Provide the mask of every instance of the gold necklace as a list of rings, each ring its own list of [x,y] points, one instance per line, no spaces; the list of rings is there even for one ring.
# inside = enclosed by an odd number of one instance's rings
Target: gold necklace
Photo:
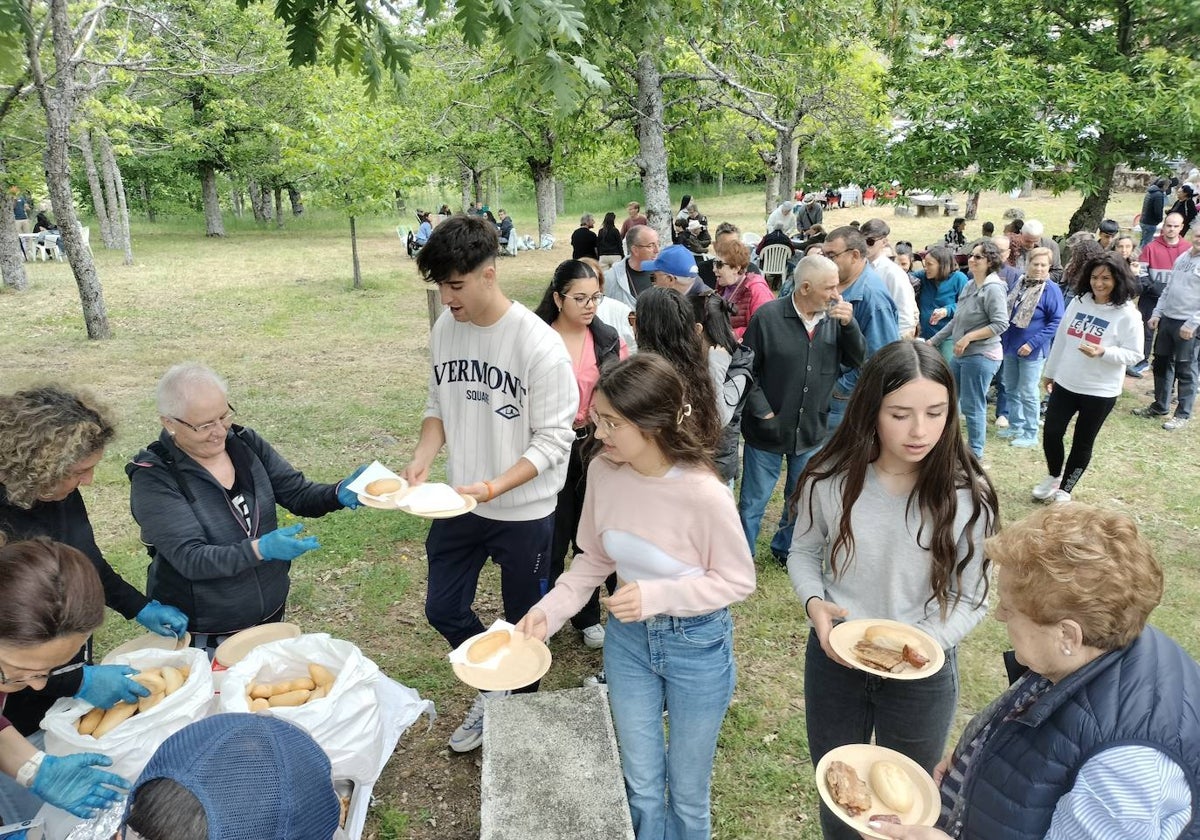
[[[897,477],[908,475],[910,475],[920,470],[919,465],[911,470],[901,472],[894,472],[880,466],[877,461],[873,463],[875,469],[887,475]]]

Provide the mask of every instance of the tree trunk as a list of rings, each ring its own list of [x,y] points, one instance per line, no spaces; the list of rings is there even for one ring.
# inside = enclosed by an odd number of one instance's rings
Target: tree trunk
[[[213,163],[205,161],[199,164],[200,175],[202,184],[203,205],[205,218],[207,237],[225,237],[225,232],[217,187],[217,170]]]
[[[1103,157],[1097,163],[1097,176],[1099,183],[1095,191],[1085,195],[1081,205],[1070,218],[1067,233],[1069,235],[1081,230],[1096,231],[1104,217],[1112,189],[1116,160],[1110,157]]]
[[[527,160],[534,181],[536,206],[538,218],[538,239],[545,235],[553,233],[553,227],[555,212],[555,187],[553,163],[551,160],[539,160],[531,158]]]
[[[980,194],[980,190],[973,190],[968,195],[965,210],[964,218],[969,221],[975,220],[977,217]]]
[[[255,222],[261,225],[269,221],[269,213],[267,201],[267,192],[263,190],[255,179],[248,180],[248,190],[253,214]]]
[[[282,186],[275,186],[273,190],[275,219],[277,228],[282,228],[284,223],[283,220],[282,197]]]
[[[106,143],[107,154],[113,157],[112,165],[118,203],[119,227],[121,242],[124,252],[124,265],[132,265],[134,261],[131,241],[130,220],[126,194],[119,165],[113,155],[111,145]]]
[[[0,191],[0,275],[3,285],[16,291],[24,291],[28,286],[28,278],[26,272],[14,216],[14,198],[6,188]],[[7,177],[0,177],[0,187],[8,187]],[[0,151],[0,172],[3,172],[3,157]]]
[[[304,206],[302,196],[299,190],[291,183],[286,186],[290,202],[292,215],[296,217],[302,216],[304,212]]]
[[[668,154],[665,144],[661,77],[650,48],[639,54],[635,70],[635,79],[637,86],[635,126],[639,151],[635,161],[639,169],[649,225],[657,230],[663,244],[671,241],[672,217],[668,177]]]
[[[785,165],[783,175],[783,182],[781,186],[781,193],[786,200],[790,200],[795,193],[798,175],[799,157],[798,153],[799,141],[792,131],[787,131],[782,139],[781,146],[786,150]]]
[[[90,130],[84,129],[79,136],[79,143],[81,151],[81,156],[91,195],[93,207],[100,229],[102,243],[105,248],[117,248],[116,240],[113,233],[104,192],[96,166]]]
[[[52,207],[60,232],[60,239],[70,264],[80,296],[88,337],[94,340],[110,338],[111,334],[102,287],[91,254],[82,247],[82,239],[71,187],[69,163],[70,126],[76,110],[76,93],[74,75],[74,39],[68,14],[68,0],[48,0],[48,18],[55,60],[55,70],[52,83],[43,76],[36,46],[31,36],[27,36],[27,55],[32,66],[34,81],[46,118],[47,125],[44,164]]]
[[[482,202],[483,196],[482,172],[477,169],[472,169],[471,173],[472,181],[472,191],[475,198],[471,199],[475,202]]]
[[[724,196],[724,171],[722,168],[717,175],[717,192],[718,196]]]
[[[459,174],[461,198],[461,209],[465,214],[473,202],[472,193],[474,178],[473,170],[465,163],[459,160]]]
[[[139,185],[140,194],[147,216],[147,220],[152,224],[156,222],[156,213],[152,203],[150,189],[147,181],[143,179]]]
[[[565,183],[560,179],[556,178],[554,183],[555,189],[555,220],[557,220],[557,216],[561,215],[565,213]]]
[[[231,187],[231,207],[236,218],[240,220],[244,216],[245,202],[245,194],[243,190],[236,186]]]
[[[352,252],[353,274],[353,288],[360,291],[363,287],[362,284],[359,257],[357,246],[356,231],[356,218],[352,214],[349,218],[350,226]]]
[[[120,215],[115,155],[112,149],[111,143],[106,133],[98,130],[96,136],[100,162],[101,183],[103,188],[109,228],[113,242],[112,248],[120,249],[123,245],[123,234]]]

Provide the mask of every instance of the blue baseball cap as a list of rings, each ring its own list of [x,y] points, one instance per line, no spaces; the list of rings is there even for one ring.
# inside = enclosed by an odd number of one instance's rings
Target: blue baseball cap
[[[671,245],[661,251],[657,259],[650,261],[644,261],[641,266],[641,270],[647,272],[658,271],[676,277],[688,277],[695,278],[699,276],[699,270],[693,253],[682,245]]]

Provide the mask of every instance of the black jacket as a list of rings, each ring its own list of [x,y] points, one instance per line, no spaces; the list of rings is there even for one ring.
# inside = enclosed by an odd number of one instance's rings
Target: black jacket
[[[61,501],[46,502],[36,501],[30,509],[21,508],[9,502],[5,488],[0,484],[0,531],[9,542],[45,536],[77,549],[91,560],[99,575],[104,589],[106,605],[118,612],[127,619],[133,619],[148,602],[148,598],[127,582],[109,565],[96,544],[82,495],[76,490]],[[50,677],[44,690],[36,691],[27,688],[9,695],[3,713],[21,733],[28,735],[37,730],[45,713],[58,697],[72,697],[79,691],[83,670],[78,666],[91,662],[91,639],[63,668],[69,669]]]
[[[141,539],[151,552],[147,586],[149,596],[182,609],[190,617],[189,630],[193,633],[226,634],[260,624],[284,606],[288,594],[290,562],[259,560],[251,542],[277,528],[276,504],[298,516],[318,517],[342,507],[336,496],[336,485],[314,483],[305,478],[254,431],[234,425],[227,434],[226,446],[250,509],[249,529],[222,487],[210,473],[177,447],[165,430],[159,438],[186,484],[186,493],[168,465],[150,449],[143,449],[126,468],[131,480],[131,510],[141,529]]]
[[[717,387],[717,400],[729,400],[736,398],[732,418],[722,431],[717,444],[714,460],[722,480],[727,481],[738,478],[738,449],[742,412],[752,386],[754,375],[753,366],[754,352],[748,345],[740,344],[735,349],[725,375],[725,383],[730,386],[741,377],[743,381],[739,392],[736,386],[727,388]]]
[[[1156,184],[1152,184],[1148,189],[1144,198],[1141,216],[1139,223],[1143,225],[1157,225],[1163,221],[1166,195]]]
[[[829,317],[818,322],[811,339],[789,296],[767,302],[754,312],[742,341],[754,350],[753,370],[755,379],[742,414],[742,432],[747,444],[761,450],[781,454],[796,454],[820,444],[825,437],[831,396],[841,368],[852,369],[861,366],[866,356],[866,342],[855,318],[845,325]]]

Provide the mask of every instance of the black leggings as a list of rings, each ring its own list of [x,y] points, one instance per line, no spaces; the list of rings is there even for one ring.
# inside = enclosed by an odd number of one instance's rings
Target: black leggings
[[[1070,493],[1090,463],[1094,443],[1103,424],[1116,403],[1117,397],[1102,397],[1075,393],[1056,383],[1049,397],[1043,433],[1043,447],[1049,475],[1063,477],[1059,489]],[[1077,415],[1070,453],[1064,469],[1064,437],[1071,417]]]

